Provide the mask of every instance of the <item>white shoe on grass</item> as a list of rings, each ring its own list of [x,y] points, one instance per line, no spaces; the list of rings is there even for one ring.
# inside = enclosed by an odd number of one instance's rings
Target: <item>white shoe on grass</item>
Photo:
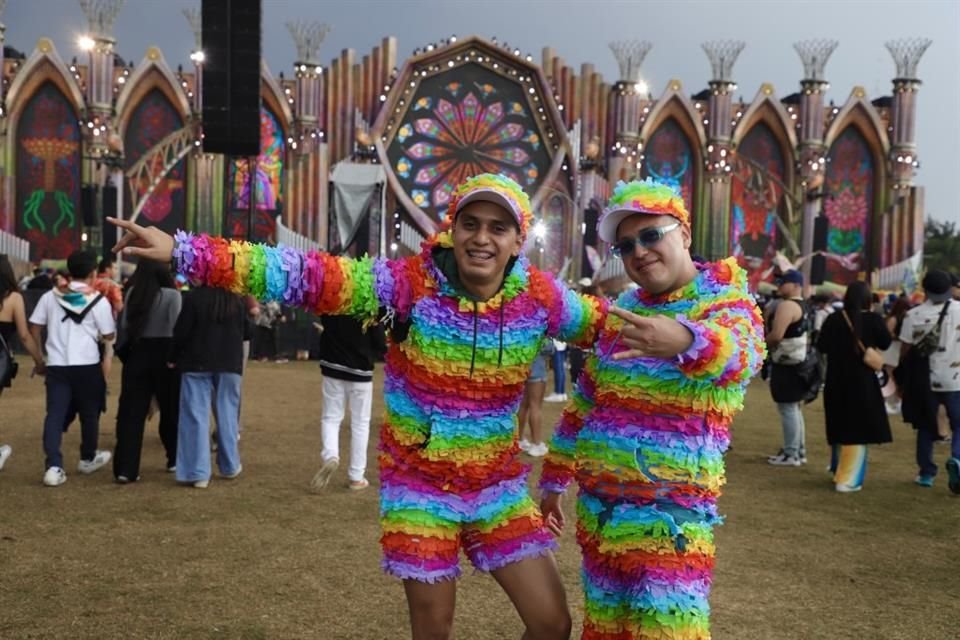
[[[545,443],[541,442],[531,445],[527,451],[527,454],[532,457],[541,457],[545,456],[548,452],[548,447]]]
[[[6,462],[12,453],[12,448],[8,445],[0,445],[0,469],[1,471]]]
[[[65,483],[67,479],[65,472],[61,467],[51,467],[46,470],[43,479],[43,484],[50,487],[59,486]]]
[[[336,458],[332,458],[323,462],[321,467],[312,480],[311,485],[313,489],[318,491],[324,489],[330,481],[331,477],[338,467],[340,461]]]
[[[518,445],[521,450],[522,451],[526,452],[530,449],[532,445],[531,444],[528,440],[524,438],[519,441]]]
[[[79,460],[77,467],[78,472],[85,474],[91,474],[98,470],[107,464],[112,458],[111,452],[102,450],[98,450],[92,460]]]

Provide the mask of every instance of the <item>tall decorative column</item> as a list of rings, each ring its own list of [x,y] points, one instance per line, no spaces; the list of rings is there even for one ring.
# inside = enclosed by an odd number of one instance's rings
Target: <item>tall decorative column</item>
[[[0,118],[5,117],[6,116],[5,97],[5,87],[3,81],[2,72],[4,64],[4,52],[3,50],[5,42],[5,25],[0,21]],[[6,5],[6,0],[0,0],[0,14],[2,14]]]
[[[615,134],[615,143],[611,153],[608,165],[608,174],[614,181],[619,179],[630,180],[638,175],[642,150],[639,139],[642,98],[647,92],[647,88],[641,77],[641,64],[653,45],[647,41],[633,40],[612,42],[609,46],[618,62],[620,71],[620,78],[612,87],[612,117]]]
[[[822,194],[819,190],[823,183],[826,160],[824,142],[825,113],[824,108],[824,92],[830,87],[824,76],[825,65],[838,44],[836,40],[808,40],[795,43],[794,48],[800,57],[804,68],[804,78],[801,82],[800,124],[799,131],[799,154],[801,185],[804,193],[804,201],[800,247],[802,256],[809,256],[816,250],[823,250],[827,247],[814,247],[814,232],[817,218],[821,215]],[[826,260],[821,255],[804,261],[802,268],[807,285],[812,284],[810,278],[813,262]]]
[[[886,211],[882,224],[883,232],[883,255],[891,264],[907,258],[923,248],[923,210],[916,202],[922,203],[922,196],[916,197],[913,181],[916,169],[920,166],[916,144],[916,133],[917,93],[921,84],[916,72],[919,60],[933,41],[924,38],[889,41],[884,44],[895,61],[897,75],[893,80],[893,101],[890,115],[891,133],[891,146],[889,154],[889,173],[891,180],[891,206]]]
[[[94,156],[106,153],[108,136],[113,131],[113,81],[115,40],[112,36],[112,30],[117,16],[125,0],[80,0],[80,5],[88,21],[90,32],[81,39],[81,44],[89,53],[89,69],[85,95],[87,123],[84,128],[88,138],[88,149]]]
[[[319,57],[320,48],[330,28],[327,24],[316,21],[296,21],[286,25],[294,41],[297,51],[297,61],[294,65],[296,78],[293,141],[290,145],[297,168],[295,182],[299,196],[294,200],[300,210],[290,212],[288,220],[294,229],[312,239],[326,236],[326,219],[320,220],[319,194],[319,180],[324,179],[321,175],[320,153],[324,150],[324,134],[321,121],[321,109],[324,101],[323,72]]]
[[[113,26],[125,0],[78,0],[88,22],[89,33],[82,37],[80,43],[88,52],[89,58],[88,75],[85,95],[86,105],[84,117],[85,123],[81,128],[84,144],[82,181],[86,184],[101,185],[108,176],[112,188],[116,190],[116,210],[105,213],[121,219],[124,209],[124,165],[122,140],[115,126],[114,99],[114,53],[116,42],[112,35]],[[91,241],[95,247],[100,239],[99,227],[95,227]],[[102,244],[111,245],[114,238],[104,238]],[[101,175],[101,170],[109,173]]]
[[[217,233],[221,231],[219,212],[223,210],[224,180],[223,175],[225,158],[218,154],[205,154],[202,149],[202,129],[196,128],[195,152],[188,156],[187,171],[191,177],[187,183],[187,227],[200,232]],[[205,61],[205,53],[202,48],[202,14],[199,8],[183,8],[183,14],[189,25],[195,42],[190,55],[194,68],[193,95],[190,102],[191,108],[190,120],[194,123],[202,121],[203,91],[203,69]]]
[[[702,43],[702,47],[711,63],[712,76],[709,83],[710,91],[706,124],[708,142],[705,166],[708,178],[708,224],[699,223],[697,231],[697,244],[709,260],[729,255],[729,233],[730,181],[733,151],[731,142],[732,122],[731,116],[732,92],[738,88],[732,78],[732,70],[736,60],[746,44],[741,41],[728,40]]]

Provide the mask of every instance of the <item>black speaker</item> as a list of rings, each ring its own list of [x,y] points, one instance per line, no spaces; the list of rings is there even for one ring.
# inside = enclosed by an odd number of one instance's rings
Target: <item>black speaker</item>
[[[203,148],[205,152],[242,156],[257,156],[260,150],[260,120],[261,0],[202,0],[202,46],[205,55],[202,80],[203,100]]]
[[[109,256],[113,246],[116,242],[117,236],[117,228],[105,220],[106,216],[114,217],[118,217],[117,206],[117,189],[113,184],[108,184],[103,187],[102,196],[102,212],[101,243],[102,247],[101,256]]]
[[[87,227],[93,226],[97,224],[96,207],[97,185],[84,185],[81,190],[81,214],[83,225]]]
[[[826,278],[826,257],[822,255],[814,255],[811,260],[810,283],[812,285],[822,285]]]
[[[829,223],[827,217],[823,215],[818,215],[814,221],[814,227],[813,250],[825,250],[827,247],[827,240]]]

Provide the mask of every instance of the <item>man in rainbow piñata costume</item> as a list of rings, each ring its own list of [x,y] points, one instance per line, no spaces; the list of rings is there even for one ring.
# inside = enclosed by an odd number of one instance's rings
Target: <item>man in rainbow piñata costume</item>
[[[529,199],[514,181],[486,173],[469,179],[454,192],[442,230],[424,243],[421,255],[399,260],[345,258],[178,232],[174,242],[163,232],[120,221],[114,223],[130,231],[116,246],[129,254],[169,260],[172,252],[179,271],[192,281],[301,307],[318,314],[348,314],[373,322],[385,308],[393,323],[386,361],[384,387],[386,414],[381,432],[380,465],[383,566],[387,572],[404,580],[414,637],[446,637],[451,631],[461,548],[478,570],[491,572],[514,602],[531,638],[568,638],[571,624],[563,587],[551,553],[555,544],[526,488],[529,467],[518,460],[516,417],[529,367],[546,339],[553,338],[589,347],[596,339],[606,317],[606,302],[575,294],[530,264],[521,251],[532,217]]]
[[[577,538],[582,550],[585,615],[583,639],[699,639],[710,638],[708,597],[714,561],[713,526],[719,522],[716,503],[724,477],[724,453],[729,445],[729,428],[734,414],[742,408],[746,385],[759,369],[765,353],[760,313],[746,288],[746,275],[733,258],[710,264],[696,264],[691,260],[689,216],[681,196],[665,184],[640,182],[619,183],[598,225],[599,238],[612,244],[638,288],[620,295],[555,432],[541,480],[543,514],[554,532],[563,528],[560,495],[575,476],[580,489],[577,501]]]

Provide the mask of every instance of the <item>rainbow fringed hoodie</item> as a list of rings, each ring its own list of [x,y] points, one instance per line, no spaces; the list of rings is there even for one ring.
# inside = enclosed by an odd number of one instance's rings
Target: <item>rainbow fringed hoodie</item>
[[[177,270],[195,283],[222,287],[266,301],[274,300],[319,314],[347,314],[372,322],[384,312],[394,325],[386,357],[384,391],[386,409],[380,440],[381,481],[388,483],[392,475],[412,476],[436,488],[460,492],[476,491],[522,475],[529,469],[518,460],[516,416],[530,366],[547,337],[585,346],[593,345],[606,318],[607,302],[576,294],[520,256],[512,263],[498,293],[486,301],[476,301],[456,286],[449,217],[445,229],[425,242],[419,255],[402,259],[351,259],[314,251],[304,253],[288,247],[273,247],[180,232],[175,237]]]
[[[746,273],[732,258],[698,267],[698,274],[686,287],[657,297],[638,289],[624,293],[615,304],[640,316],[663,315],[683,323],[695,337],[690,349],[673,360],[642,358],[614,360],[612,355],[627,348],[618,339],[623,320],[610,315],[552,439],[539,486],[546,492],[562,492],[575,476],[582,490],[599,497],[637,502],[671,502],[679,506],[715,514],[715,501],[725,480],[723,454],[729,446],[731,420],[742,407],[747,384],[765,358],[762,318],[746,287]]]

